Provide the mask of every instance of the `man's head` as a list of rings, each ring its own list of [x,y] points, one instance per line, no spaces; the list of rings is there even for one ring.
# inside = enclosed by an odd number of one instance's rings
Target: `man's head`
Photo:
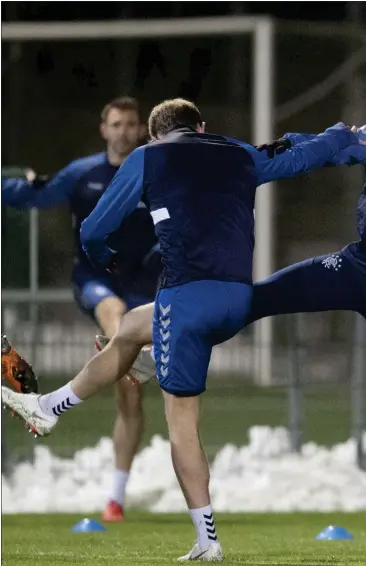
[[[152,139],[158,139],[163,137],[175,128],[181,126],[190,127],[201,133],[204,132],[205,125],[202,121],[201,115],[199,110],[195,104],[187,100],[180,98],[167,100],[154,107],[151,112],[148,120],[149,134]]]
[[[101,113],[101,121],[100,130],[102,137],[106,140],[109,157],[117,161],[122,160],[132,151],[136,148],[145,132],[145,128],[141,121],[140,111],[138,102],[134,98],[128,97],[121,97],[113,100],[105,105]]]

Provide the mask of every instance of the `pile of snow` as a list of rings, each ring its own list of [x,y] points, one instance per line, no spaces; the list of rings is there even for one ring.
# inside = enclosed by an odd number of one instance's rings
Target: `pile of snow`
[[[352,511],[366,509],[366,473],[356,467],[356,443],[351,440],[328,449],[312,443],[305,444],[301,455],[291,454],[288,430],[282,428],[254,427],[249,430],[249,444],[240,448],[228,444],[219,451],[211,467],[211,489],[213,504],[216,511],[240,512],[245,511]],[[102,438],[95,448],[87,448],[77,452],[72,460],[56,458],[47,447],[37,446],[33,463],[22,463],[17,466],[10,477],[2,479],[2,513],[51,512],[94,512],[102,510],[107,498],[113,475],[113,446],[111,438]],[[181,512],[186,508],[171,465],[169,442],[158,436],[154,436],[150,445],[139,453],[134,461],[127,493],[129,506],[138,506],[156,512]]]

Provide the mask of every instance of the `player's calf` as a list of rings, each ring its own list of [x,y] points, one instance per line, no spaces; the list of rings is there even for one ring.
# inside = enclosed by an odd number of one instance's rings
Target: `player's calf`
[[[222,550],[217,538],[214,518],[209,495],[209,469],[206,457],[200,441],[199,430],[199,410],[200,400],[198,396],[190,397],[180,397],[164,392],[166,418],[167,420],[173,465],[180,485],[187,503],[192,521],[196,530],[197,542],[189,553],[178,560],[183,561],[187,560],[222,561]]]

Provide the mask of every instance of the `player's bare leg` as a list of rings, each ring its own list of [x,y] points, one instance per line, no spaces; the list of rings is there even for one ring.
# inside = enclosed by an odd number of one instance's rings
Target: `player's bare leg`
[[[165,411],[168,427],[173,465],[179,482],[189,508],[197,508],[206,506],[210,504],[209,487],[209,470],[207,460],[200,440],[199,429],[200,397],[180,397],[164,392]]]
[[[71,408],[94,395],[107,386],[117,382],[123,376],[127,374],[142,347],[151,341],[152,329],[152,308],[151,304],[134,309],[123,317],[118,331],[104,349],[93,357],[73,380],[59,389],[46,395],[37,395],[31,394],[25,395],[13,392],[6,387],[2,387],[2,398],[3,404],[13,410],[24,419],[29,428],[40,436],[48,435],[57,423],[59,416]]]
[[[107,386],[117,382],[122,376],[126,375],[132,366],[140,350],[143,346],[151,341],[152,329],[152,310],[151,305],[146,305],[137,308],[129,312],[123,317],[118,330],[106,347],[99,353],[92,358],[75,378],[69,383],[73,392],[80,400],[84,401],[94,395]]]
[[[189,553],[178,560],[183,561],[193,560],[214,561],[219,561],[223,559],[221,546],[217,540],[209,492],[209,483],[210,477],[207,459],[201,441],[199,432],[200,396],[188,397],[179,397],[163,391],[165,402],[165,410],[169,433],[173,466],[197,532],[198,539]]]
[[[103,515],[104,521],[121,522],[124,518],[123,507],[126,487],[132,462],[140,442],[143,429],[143,415],[141,393],[140,387],[134,386],[132,382],[126,379],[122,379],[123,375],[116,384],[117,408],[117,415],[114,428],[113,436],[115,456],[115,468],[112,488],[109,501]],[[118,330],[123,316],[127,310],[125,303],[116,297],[107,297],[98,304],[95,311],[96,317],[108,340],[112,339]]]
[[[136,360],[128,374],[129,380],[119,380],[117,384],[118,400],[120,411],[125,417],[125,422],[129,420],[130,426],[127,428],[131,428],[139,429],[139,434],[129,434],[129,445],[125,444],[125,449],[119,458],[117,452],[117,466],[121,469],[129,469],[134,454],[141,435],[142,418],[138,418],[142,413],[141,397],[142,397],[141,389],[132,385],[131,382],[141,372],[147,376],[154,375],[155,371],[155,365],[151,353],[151,347],[147,346],[140,351]],[[130,314],[130,324],[119,331],[121,337],[131,340],[136,343],[136,347],[141,348],[141,341],[149,340],[151,343],[152,323],[154,304],[152,303],[133,310]],[[105,336],[98,336],[96,344],[99,350],[103,349],[109,341]],[[115,441],[120,444],[118,437],[120,437],[121,429],[120,425],[116,422],[115,437]],[[132,440],[135,437],[136,448],[134,448]],[[128,395],[128,401],[124,398]],[[125,430],[122,435],[125,436]]]

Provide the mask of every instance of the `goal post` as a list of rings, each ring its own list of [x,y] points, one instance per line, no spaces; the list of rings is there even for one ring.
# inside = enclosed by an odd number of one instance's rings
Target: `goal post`
[[[273,139],[274,77],[274,24],[272,19],[267,17],[223,16],[218,17],[141,20],[58,22],[2,22],[2,40],[10,42],[52,41],[119,40],[185,37],[224,36],[251,34],[253,41],[253,51],[252,66],[253,70],[252,133],[252,141],[255,145]],[[254,279],[259,280],[269,275],[273,269],[273,244],[275,237],[273,218],[273,184],[268,184],[257,190],[256,205],[256,248],[254,260]],[[255,364],[255,382],[261,385],[270,385],[272,381],[272,319],[265,319],[255,324],[254,340]],[[32,298],[37,291],[38,282],[32,277]],[[34,249],[31,257],[35,258],[34,248],[36,244],[31,236],[30,246]],[[37,265],[32,267],[33,273],[38,273]]]
[[[253,110],[253,123],[252,128],[253,144],[258,145],[274,139],[274,23],[269,19],[260,22],[256,27],[254,33],[253,65],[254,69]],[[257,189],[255,208],[255,243],[254,266],[254,281],[262,280],[271,274],[274,270],[274,249],[275,233],[273,213],[274,207],[274,183],[269,183]],[[271,318],[267,318],[255,323],[254,334],[254,374],[256,383],[263,386],[271,385],[273,378],[272,361],[273,339],[273,322]]]

